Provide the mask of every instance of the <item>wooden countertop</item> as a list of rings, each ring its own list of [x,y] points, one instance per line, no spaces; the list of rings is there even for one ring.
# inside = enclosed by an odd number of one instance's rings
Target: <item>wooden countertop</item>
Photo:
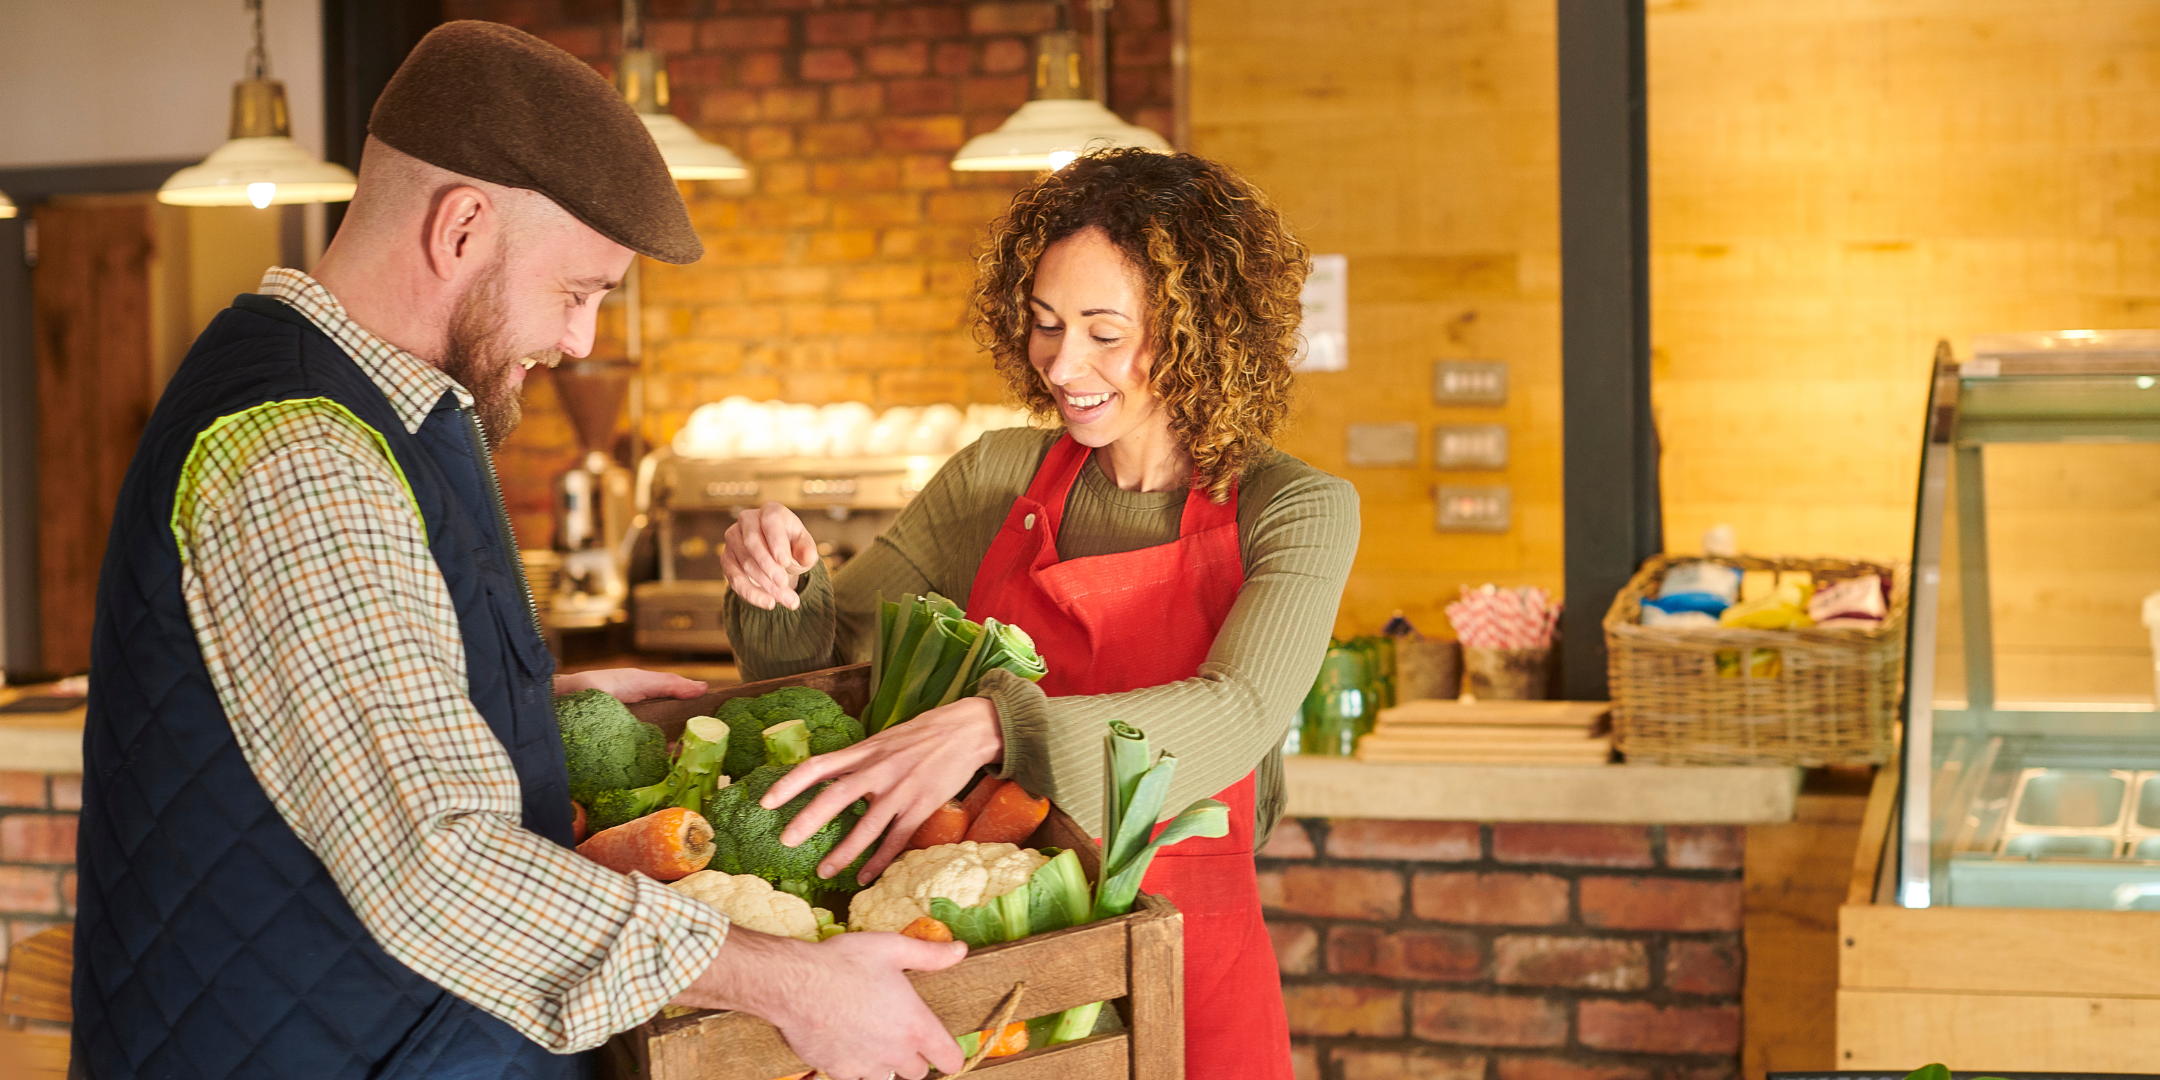
[[[82,771],[81,742],[86,709],[80,705],[63,712],[19,713],[0,713],[0,770],[52,773],[78,773]],[[6,705],[21,698],[49,693],[50,686],[29,686],[0,687],[0,705]]]
[[[1802,771],[1792,767],[1454,764],[1362,761],[1345,758],[1294,755],[1285,759],[1289,816],[1410,820],[1656,824],[1774,824],[1792,819]]]

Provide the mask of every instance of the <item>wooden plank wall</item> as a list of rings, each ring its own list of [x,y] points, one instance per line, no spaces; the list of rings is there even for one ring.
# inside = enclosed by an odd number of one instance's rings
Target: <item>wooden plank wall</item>
[[[1448,632],[1440,608],[1463,582],[1561,586],[1558,213],[1555,43],[1552,5],[1544,0],[1486,0],[1440,4],[1393,0],[1343,0],[1320,7],[1294,0],[1191,0],[1191,141],[1196,152],[1233,164],[1270,193],[1314,252],[1349,256],[1349,371],[1308,375],[1285,450],[1356,483],[1363,499],[1363,539],[1342,607],[1341,631],[1374,633],[1397,607],[1427,632]],[[1515,527],[1504,535],[1438,534],[1431,487],[1443,479],[1459,483],[1512,485]],[[1511,427],[1511,465],[1504,473],[1440,472],[1432,468],[1432,425],[1503,421]],[[1431,394],[1432,364],[1440,359],[1495,359],[1510,362],[1510,401],[1501,409],[1434,406]],[[1422,463],[1412,468],[1355,468],[1345,462],[1346,423],[1411,420],[1420,423]]]
[[[1973,334],[2005,330],[2160,326],[2160,63],[2160,9],[2139,0],[1873,0],[1797,5],[1776,0],[1648,0],[1655,393],[1666,453],[1663,473],[1669,545],[1694,551],[1706,525],[1731,522],[1747,550],[1899,557],[1909,548],[1917,452],[1932,344],[1946,336],[1963,355]],[[1999,584],[2007,600],[2045,590]],[[2160,588],[2150,573],[2120,592]]]

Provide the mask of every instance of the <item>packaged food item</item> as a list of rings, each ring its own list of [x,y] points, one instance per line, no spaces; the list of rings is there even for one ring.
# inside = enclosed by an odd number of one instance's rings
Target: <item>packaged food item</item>
[[[1873,573],[1864,576],[1829,582],[1809,600],[1807,611],[1810,617],[1819,626],[1836,620],[1839,626],[1878,624],[1887,614],[1882,579]]]
[[[1658,597],[1644,603],[1668,615],[1686,612],[1703,612],[1714,616],[1732,604],[1739,596],[1742,572],[1737,568],[1706,561],[1679,563],[1668,570],[1661,584]]]
[[[1642,603],[1640,624],[1647,627],[1713,627],[1719,624],[1716,615],[1708,611],[1694,610],[1668,611],[1658,605],[1658,601],[1646,599]]]
[[[1724,626],[1753,629],[1797,629],[1813,626],[1807,607],[1813,592],[1813,584],[1805,575],[1787,574],[1787,579],[1768,594],[1755,599],[1745,600],[1726,609],[1719,617],[1719,623]]]

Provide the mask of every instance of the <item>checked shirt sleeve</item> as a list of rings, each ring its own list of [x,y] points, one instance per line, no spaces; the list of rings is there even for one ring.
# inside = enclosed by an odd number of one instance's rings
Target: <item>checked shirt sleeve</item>
[[[706,968],[725,940],[729,923],[717,911],[643,877],[614,874],[521,827],[520,785],[508,755],[466,696],[465,658],[455,611],[403,482],[370,430],[326,402],[268,406],[225,421],[199,438],[186,470],[173,524],[186,566],[182,585],[201,649],[244,756],[278,811],[326,866],[365,927],[398,960],[556,1053],[587,1049],[648,1018]]]

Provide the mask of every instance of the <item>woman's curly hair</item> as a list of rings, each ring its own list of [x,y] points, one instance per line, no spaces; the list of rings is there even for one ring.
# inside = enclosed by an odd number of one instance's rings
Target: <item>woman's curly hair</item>
[[[1142,276],[1147,308],[1142,319],[1153,358],[1149,384],[1166,409],[1172,433],[1195,466],[1194,484],[1220,504],[1234,481],[1267,447],[1288,413],[1301,316],[1300,291],[1309,269],[1309,256],[1263,193],[1226,167],[1196,156],[1114,148],[1087,154],[1014,197],[1006,214],[993,225],[972,296],[977,340],[992,352],[997,368],[1020,403],[1041,416],[1055,415],[1057,403],[1028,358],[1034,316],[1030,301],[1037,264],[1050,245],[1090,228],[1100,228]]]

